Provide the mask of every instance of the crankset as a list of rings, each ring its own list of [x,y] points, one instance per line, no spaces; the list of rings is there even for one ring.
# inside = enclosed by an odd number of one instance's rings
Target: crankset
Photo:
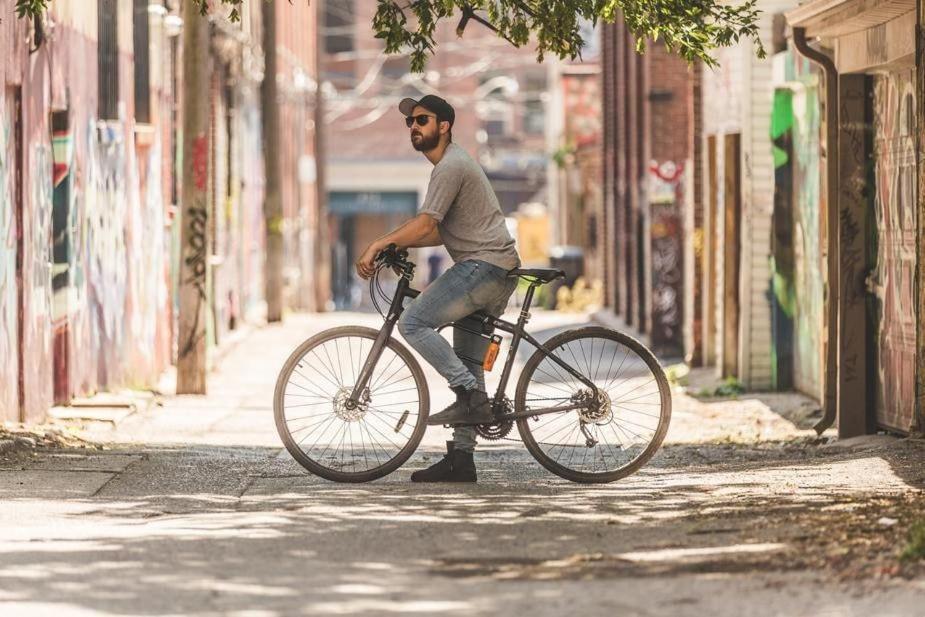
[[[502,420],[498,422],[489,424],[481,424],[474,426],[478,435],[487,440],[497,440],[506,437],[511,431],[514,424],[514,420]],[[513,405],[509,399],[505,396],[500,404],[493,409],[494,413],[496,417],[500,418],[513,413]]]

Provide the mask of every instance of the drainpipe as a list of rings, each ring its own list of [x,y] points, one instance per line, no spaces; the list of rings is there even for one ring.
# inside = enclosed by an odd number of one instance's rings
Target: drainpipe
[[[825,118],[826,122],[825,141],[827,222],[828,242],[827,269],[827,312],[828,334],[825,374],[823,416],[814,428],[818,435],[835,423],[837,414],[838,347],[839,343],[838,322],[838,258],[839,254],[838,239],[838,216],[837,189],[838,175],[837,128],[838,114],[837,99],[838,72],[833,60],[826,54],[810,47],[806,39],[805,28],[794,27],[792,31],[794,44],[798,52],[822,68],[825,79]]]

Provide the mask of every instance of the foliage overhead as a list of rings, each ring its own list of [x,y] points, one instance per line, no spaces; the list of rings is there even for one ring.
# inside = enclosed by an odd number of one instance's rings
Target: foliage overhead
[[[659,42],[689,62],[701,61],[710,66],[717,65],[711,51],[737,43],[741,38],[753,38],[757,56],[764,58],[765,51],[758,35],[756,0],[746,0],[735,5],[722,0],[379,0],[373,26],[377,37],[384,40],[389,53],[409,52],[413,72],[423,71],[428,55],[433,54],[436,47],[434,36],[437,24],[442,20],[459,16],[457,34],[461,35],[469,21],[477,21],[518,47],[525,45],[534,35],[539,62],[548,53],[573,60],[579,58],[584,44],[581,34],[581,25],[584,20],[593,24],[614,22],[621,14],[628,29],[636,38],[637,51],[644,52],[647,40]]]
[[[436,50],[435,31],[441,21],[458,17],[457,34],[461,36],[470,21],[475,21],[518,47],[528,44],[532,35],[535,39],[538,61],[551,52],[560,58],[579,59],[584,43],[581,33],[581,23],[612,23],[621,15],[627,28],[636,38],[637,51],[644,52],[647,41],[661,42],[668,49],[691,63],[701,61],[710,67],[718,64],[712,53],[715,49],[735,44],[742,38],[753,38],[757,57],[765,58],[765,51],[759,37],[757,0],[732,1],[722,0],[378,0],[372,25],[376,37],[384,40],[387,53],[406,53],[410,56],[412,72],[423,72],[428,57]],[[41,15],[51,0],[16,0],[16,10],[19,17]],[[240,9],[245,0],[191,0],[198,4],[203,14],[215,3],[231,8],[229,16],[234,22],[240,18]]]

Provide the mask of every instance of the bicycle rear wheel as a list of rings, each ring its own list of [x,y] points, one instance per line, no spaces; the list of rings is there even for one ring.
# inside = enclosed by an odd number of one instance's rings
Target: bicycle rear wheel
[[[612,482],[633,473],[648,461],[661,445],[668,428],[671,412],[671,393],[664,372],[651,352],[631,336],[602,327],[586,327],[555,335],[544,346],[595,385],[599,392],[598,399],[584,408],[519,418],[516,424],[528,451],[549,471],[571,481],[590,483]],[[592,398],[591,389],[538,350],[527,362],[519,379],[515,399],[515,412],[588,403]]]
[[[351,409],[345,404],[379,332],[371,328],[348,326],[327,330],[305,341],[292,353],[279,374],[274,397],[274,416],[281,439],[292,456],[309,471],[329,480],[341,482],[366,482],[385,476],[401,466],[416,449],[423,436],[429,411],[429,395],[425,378],[418,363],[405,347],[392,338],[385,346],[358,407]]]

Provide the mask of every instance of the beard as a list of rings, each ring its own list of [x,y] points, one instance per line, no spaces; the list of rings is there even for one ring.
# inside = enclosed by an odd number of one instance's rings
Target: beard
[[[411,137],[412,146],[418,151],[430,151],[437,147],[440,138],[439,133],[437,133],[427,136],[421,133],[413,133]],[[413,137],[420,136],[420,139],[416,141]]]

